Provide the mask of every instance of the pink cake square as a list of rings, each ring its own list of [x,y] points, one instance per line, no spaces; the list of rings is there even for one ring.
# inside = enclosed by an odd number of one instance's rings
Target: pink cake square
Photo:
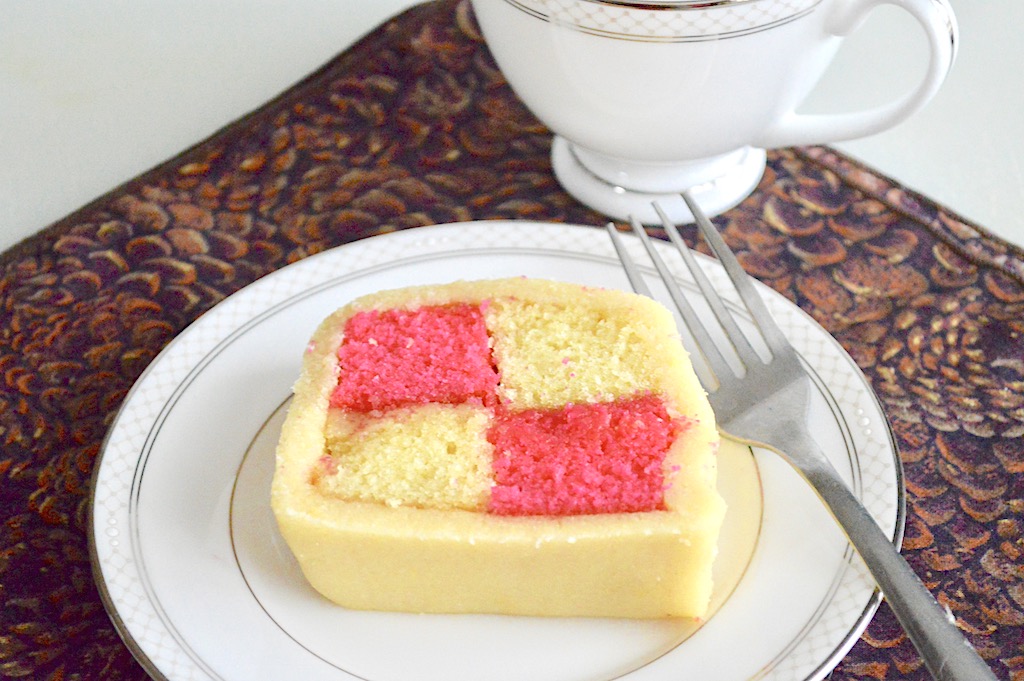
[[[453,404],[467,402],[493,403],[499,377],[492,363],[487,331],[480,305],[453,304],[440,306],[426,306],[411,310],[392,309],[358,312],[346,322],[343,342],[338,351],[341,372],[339,382],[332,396],[331,406],[365,412],[405,405],[432,402]]]
[[[568,405],[560,409],[536,410],[499,414],[487,437],[495,447],[493,466],[494,482],[488,511],[502,515],[566,515],[655,511],[663,509],[665,481],[662,469],[664,458],[678,433],[679,425],[671,419],[661,399],[651,395],[614,402],[582,405]]]

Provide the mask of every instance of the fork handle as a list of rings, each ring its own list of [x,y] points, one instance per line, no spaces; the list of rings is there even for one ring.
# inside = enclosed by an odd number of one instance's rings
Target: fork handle
[[[823,456],[819,456],[821,467],[803,470],[805,476],[826,504],[873,575],[890,607],[921,656],[928,670],[937,681],[975,681],[996,680],[995,675],[956,626],[954,616],[942,607],[924,585],[897,549]],[[820,454],[820,448],[815,442],[805,442],[805,446],[814,448],[815,453]]]

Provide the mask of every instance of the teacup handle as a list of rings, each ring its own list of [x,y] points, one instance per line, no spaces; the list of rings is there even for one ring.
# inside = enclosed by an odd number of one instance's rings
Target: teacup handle
[[[858,112],[842,114],[805,115],[790,111],[753,146],[770,148],[834,142],[867,136],[892,127],[922,108],[937,92],[953,65],[958,47],[958,27],[951,8],[946,0],[847,0],[838,4],[826,28],[834,35],[840,37],[851,33],[875,7],[885,4],[896,5],[909,13],[924,27],[930,49],[930,59],[925,77],[915,90],[888,104]]]

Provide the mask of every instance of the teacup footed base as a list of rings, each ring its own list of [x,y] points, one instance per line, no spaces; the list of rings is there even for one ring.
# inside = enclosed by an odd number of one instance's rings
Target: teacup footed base
[[[552,163],[555,176],[569,194],[586,205],[616,220],[627,220],[635,216],[642,224],[656,225],[662,222],[652,205],[656,201],[674,224],[693,223],[694,218],[680,195],[681,190],[689,189],[691,195],[708,216],[715,216],[737,205],[754,191],[763,175],[766,164],[766,151],[756,148],[746,148],[736,156],[737,161],[722,172],[720,168],[710,169],[704,180],[692,185],[683,185],[673,192],[654,191],[650,192],[624,188],[603,179],[583,165],[569,142],[560,136],[555,136],[552,146]]]

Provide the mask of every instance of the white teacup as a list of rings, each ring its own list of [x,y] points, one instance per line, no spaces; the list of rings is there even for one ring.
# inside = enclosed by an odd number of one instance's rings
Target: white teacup
[[[632,215],[650,224],[659,221],[649,205],[656,199],[678,223],[693,220],[677,193],[688,188],[703,209],[713,216],[737,204],[753,191],[764,172],[766,149],[805,144],[820,144],[867,136],[897,124],[925,105],[939,89],[955,59],[957,36],[956,20],[946,0],[471,0],[485,40],[510,85],[534,114],[556,134],[551,155],[555,173],[568,192],[590,207],[620,220]],[[884,106],[847,114],[807,115],[796,112],[835,55],[843,37],[856,28],[872,8],[889,3],[908,11],[923,26],[931,53],[926,74],[915,90]]]

